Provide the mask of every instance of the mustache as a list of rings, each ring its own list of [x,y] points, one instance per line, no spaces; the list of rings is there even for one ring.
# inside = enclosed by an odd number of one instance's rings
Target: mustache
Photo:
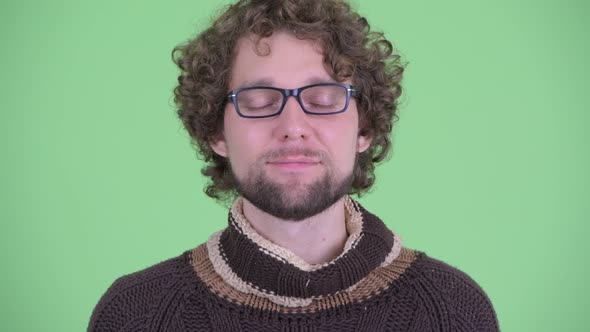
[[[310,158],[315,158],[321,160],[325,160],[325,153],[319,150],[312,149],[308,148],[280,148],[282,149],[272,150],[265,153],[260,157],[264,160],[269,160],[281,158],[284,158],[295,155],[300,156],[304,156]]]

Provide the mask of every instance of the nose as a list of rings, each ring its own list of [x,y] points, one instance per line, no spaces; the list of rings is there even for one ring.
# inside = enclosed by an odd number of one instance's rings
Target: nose
[[[310,117],[303,111],[295,96],[289,96],[283,110],[279,115],[277,121],[277,125],[275,128],[275,136],[282,141],[299,140],[304,140],[308,139],[311,133],[311,129],[308,121]]]

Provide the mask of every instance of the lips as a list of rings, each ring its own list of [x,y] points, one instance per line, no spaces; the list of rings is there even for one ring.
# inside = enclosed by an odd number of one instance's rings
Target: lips
[[[269,161],[268,163],[273,164],[315,164],[319,163],[319,160],[313,158],[298,156],[292,156],[290,157],[286,157],[274,159]]]
[[[311,167],[316,165],[320,163],[318,159],[302,156],[289,156],[273,159],[267,162],[269,165],[285,169],[299,169]]]

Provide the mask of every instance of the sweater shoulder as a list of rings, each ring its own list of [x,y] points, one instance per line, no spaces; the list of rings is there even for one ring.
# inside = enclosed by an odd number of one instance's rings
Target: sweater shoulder
[[[87,330],[89,332],[96,332],[119,331],[130,325],[140,327],[147,324],[151,315],[155,312],[162,303],[164,297],[183,285],[181,274],[186,260],[186,252],[178,256],[171,258],[135,272],[117,278],[108,288],[99,300],[92,313]]]
[[[436,303],[444,303],[455,324],[460,324],[468,331],[499,331],[499,327],[496,314],[492,304],[488,296],[476,281],[463,271],[440,260],[433,258],[422,252],[418,252],[418,258],[413,267],[414,281],[416,290],[425,293],[425,297]]]

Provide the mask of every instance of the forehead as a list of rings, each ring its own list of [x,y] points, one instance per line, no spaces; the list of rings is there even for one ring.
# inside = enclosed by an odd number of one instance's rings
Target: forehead
[[[241,37],[236,46],[236,53],[232,67],[230,89],[249,86],[259,85],[274,86],[284,88],[296,88],[304,85],[320,82],[330,82],[334,81],[328,71],[324,62],[323,49],[318,42],[299,39],[291,34],[283,32],[276,32],[269,37],[260,39],[251,36]]]

